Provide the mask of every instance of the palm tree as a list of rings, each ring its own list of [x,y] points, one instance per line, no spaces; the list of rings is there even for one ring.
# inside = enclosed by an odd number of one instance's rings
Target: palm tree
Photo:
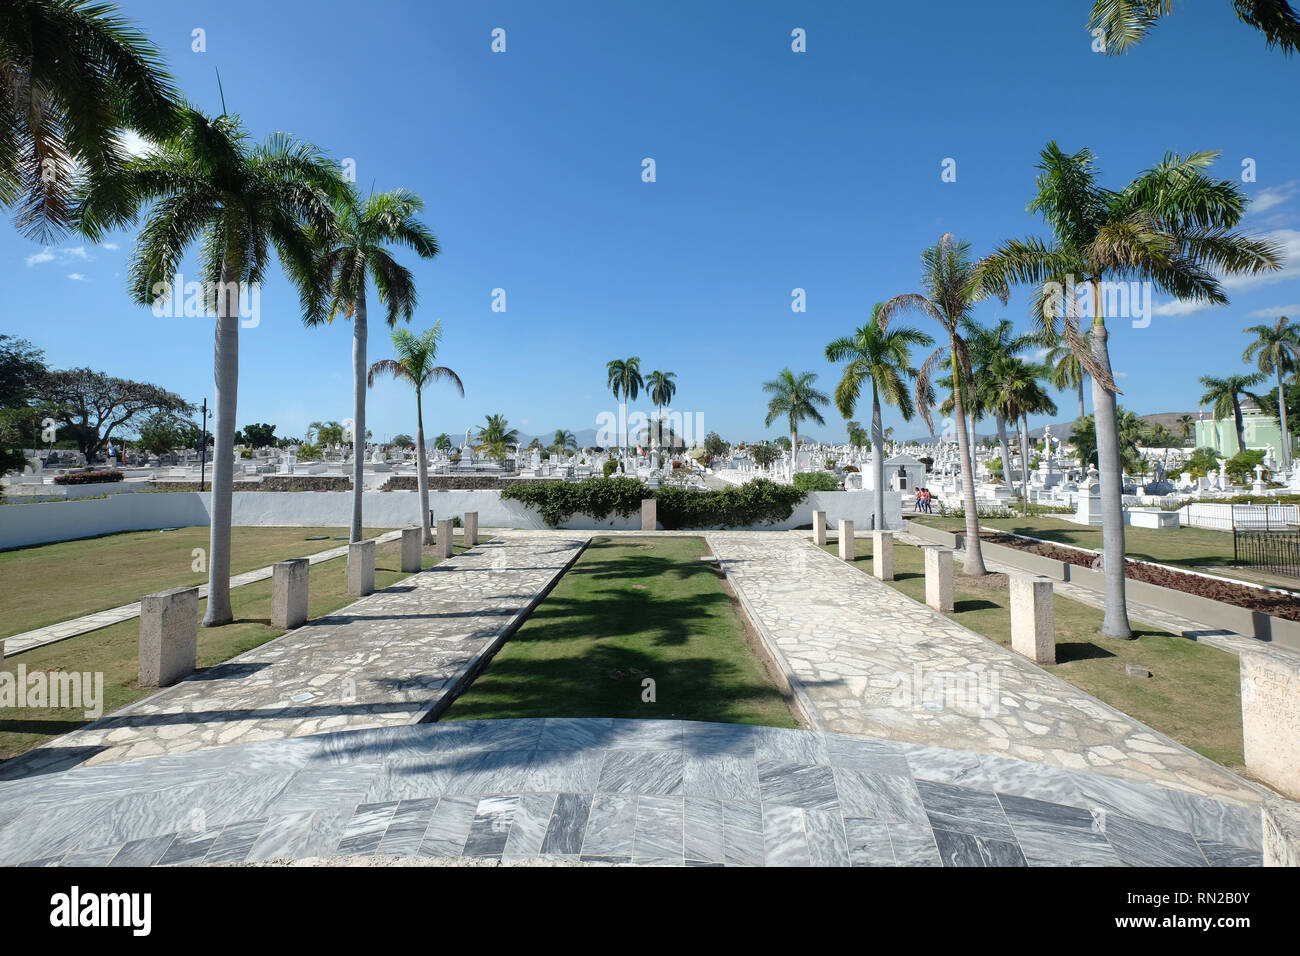
[[[241,292],[264,281],[272,245],[303,299],[304,312],[309,312],[315,294],[312,236],[326,233],[334,222],[330,204],[343,192],[334,165],[314,147],[278,133],[253,149],[237,116],[226,114],[213,118],[187,106],[182,112],[177,131],[155,151],[127,162],[113,177],[96,181],[83,200],[81,228],[93,238],[135,220],[144,206],[149,208],[129,269],[132,298],[141,305],[158,301],[175,280],[187,248],[200,239],[202,273],[208,284],[208,307],[216,316],[214,356],[215,408],[209,587],[204,626],[227,624],[232,618],[229,596],[230,539]]]
[[[1234,421],[1238,452],[1245,451],[1244,426],[1240,400],[1240,395],[1257,386],[1266,380],[1264,374],[1259,372],[1246,375],[1232,375],[1221,378],[1203,377],[1199,380],[1205,391],[1199,401],[1203,404],[1212,404],[1214,413],[1216,419],[1224,419],[1231,415]]]
[[[618,400],[620,396],[624,406],[630,399],[635,400],[645,384],[639,372],[639,357],[632,357],[625,360],[613,360],[607,363],[607,385]]]
[[[1095,0],[1088,26],[1089,30],[1101,30],[1106,53],[1115,55],[1125,52],[1142,40],[1159,18],[1172,12],[1173,0]],[[1239,20],[1263,33],[1269,48],[1277,47],[1288,55],[1300,49],[1300,19],[1286,0],[1232,0]]]
[[[462,381],[452,369],[435,364],[442,333],[441,320],[417,336],[405,327],[396,327],[391,336],[397,359],[382,360],[373,364],[368,371],[367,384],[373,386],[376,375],[390,375],[396,379],[405,381],[414,387],[417,406],[417,479],[421,512],[422,541],[425,545],[432,544],[428,488],[428,472],[422,412],[422,390],[427,384],[445,379],[451,381],[463,398],[464,390]],[[451,438],[444,433],[435,438],[435,448],[451,448]]]
[[[807,419],[824,426],[825,421],[818,408],[829,403],[829,398],[813,387],[818,375],[810,370],[796,375],[787,367],[777,378],[764,384],[763,390],[773,396],[769,401],[765,425],[770,427],[778,418],[785,417],[790,428],[790,475],[793,479],[795,457],[799,446],[798,424]]]
[[[156,46],[122,17],[115,5],[84,0],[5,0],[0,18],[0,113],[4,127],[0,132],[0,205],[16,207],[14,223],[25,236],[45,242],[66,231],[76,220],[74,196],[79,174],[95,185],[119,176],[128,157],[120,134],[130,128],[157,140],[166,139],[176,128],[179,99]]]
[[[670,404],[675,394],[677,386],[674,380],[677,373],[654,370],[648,376],[645,383],[651,399],[657,411]],[[653,448],[660,443],[661,437],[655,433],[662,429],[662,420],[661,415],[658,426],[651,430],[651,437],[650,443]]]
[[[564,452],[570,450],[576,450],[578,447],[576,436],[570,431],[562,429],[557,429],[554,435],[550,449],[559,452]]]
[[[977,274],[970,256],[970,244],[958,241],[950,234],[944,234],[936,245],[928,248],[922,254],[922,294],[902,294],[891,299],[882,307],[879,317],[886,324],[897,310],[914,310],[928,315],[943,327],[947,341],[939,346],[922,365],[916,381],[917,404],[932,435],[933,425],[929,408],[932,370],[945,361],[950,362],[951,368],[966,527],[966,557],[963,572],[969,575],[986,575],[980,540],[971,449],[965,421],[965,384],[974,380],[971,359],[962,331],[975,305],[993,292],[1005,304],[1008,298],[1005,284],[985,285]]]
[[[424,206],[417,194],[401,189],[375,194],[362,203],[352,188],[346,187],[346,196],[335,203],[335,223],[330,235],[322,237],[319,262],[320,299],[304,320],[309,327],[332,322],[341,312],[353,321],[352,365],[354,397],[353,418],[353,501],[350,535],[351,542],[361,541],[364,480],[365,422],[367,383],[367,276],[374,282],[380,302],[386,306],[386,320],[391,329],[403,318],[409,321],[418,302],[413,275],[396,261],[384,243],[404,245],[426,260],[434,257],[440,252],[436,238],[415,216]]]
[[[435,450],[446,452],[452,448],[452,441],[449,435],[445,432],[440,434],[433,440],[433,446]]]
[[[858,329],[853,336],[839,338],[826,345],[826,359],[831,363],[847,362],[835,392],[836,407],[846,419],[853,414],[864,383],[870,382],[872,402],[871,433],[875,529],[886,528],[884,506],[884,441],[880,399],[897,408],[904,420],[911,420],[915,409],[909,393],[908,379],[915,379],[917,372],[911,365],[910,351],[913,346],[927,347],[933,344],[933,339],[922,331],[907,326],[890,328],[880,322],[881,303],[875,303],[869,323]]]
[[[1007,466],[1009,450],[1006,431],[1007,419],[999,406],[995,389],[991,388],[987,374],[998,357],[1008,357],[1020,355],[1038,342],[1040,337],[1032,333],[1015,334],[1013,325],[1008,319],[1001,319],[993,327],[985,327],[969,318],[962,323],[971,358],[975,389],[972,418],[977,418],[975,411],[994,414],[998,442],[1004,465],[1004,476],[1009,484],[1010,472]]]
[[[1216,275],[1251,274],[1278,267],[1278,251],[1269,243],[1232,233],[1247,204],[1247,196],[1231,181],[1211,179],[1205,172],[1218,154],[1197,152],[1184,158],[1172,153],[1118,192],[1097,185],[1094,156],[1087,148],[1068,156],[1052,141],[1041,152],[1036,195],[1027,210],[1042,214],[1054,232],[1053,240],[1010,240],[978,266],[986,281],[1031,283],[1036,286],[1033,316],[1049,342],[1063,336],[1092,380],[1100,474],[1106,595],[1102,634],[1117,638],[1131,639],[1125,600],[1122,488],[1115,408],[1118,390],[1112,377],[1104,315],[1103,283],[1111,279],[1144,280],[1179,298],[1221,304],[1228,301]],[[1086,340],[1076,325],[1073,296],[1076,279],[1088,287],[1094,316]]]
[[[1195,431],[1195,419],[1189,414],[1181,414],[1176,421],[1181,439],[1184,441],[1190,440],[1193,436]]]
[[[1067,342],[1058,340],[1049,345],[1044,361],[1049,370],[1047,378],[1050,384],[1058,390],[1072,389],[1076,391],[1080,418],[1086,414],[1084,386],[1088,376],[1078,356]]]
[[[1284,379],[1291,376],[1300,366],[1300,325],[1292,324],[1286,316],[1281,316],[1273,326],[1257,325],[1245,329],[1246,334],[1253,334],[1257,337],[1244,352],[1243,361],[1247,362],[1256,361],[1261,375],[1275,375],[1278,398],[1279,421],[1282,438],[1282,471],[1289,471],[1292,457],[1292,441],[1287,419],[1284,386]]]
[[[484,451],[490,457],[503,461],[508,453],[508,445],[518,444],[518,435],[516,430],[510,429],[507,421],[502,414],[493,414],[485,417],[486,425],[480,429],[476,439],[475,452]]]
[[[1014,357],[1000,356],[992,362],[985,382],[993,403],[1002,416],[1017,425],[1020,445],[1022,514],[1027,514],[1028,496],[1028,477],[1030,466],[1028,454],[1029,444],[1028,416],[1032,414],[1055,414],[1058,409],[1039,381],[1047,377],[1047,367],[1026,362]],[[1008,483],[1010,473],[1007,469]]]

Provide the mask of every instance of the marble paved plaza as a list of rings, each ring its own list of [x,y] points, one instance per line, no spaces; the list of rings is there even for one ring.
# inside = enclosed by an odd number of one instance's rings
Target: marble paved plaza
[[[1021,657],[954,622],[811,544],[805,533],[708,532],[708,540],[769,645],[778,653],[808,716],[819,729],[1002,755],[1065,769],[1088,770],[1254,804],[1262,791],[1220,766],[1059,679]],[[970,689],[939,701],[929,699],[936,681]],[[870,572],[869,560],[859,566]]]
[[[252,650],[1,765],[0,780],[63,769],[85,762],[95,764],[362,726],[381,726],[417,722],[455,692],[474,666],[514,628],[580,551],[587,536],[581,533],[510,533],[508,546],[500,540],[489,541]]]
[[[350,857],[524,859],[681,865],[1034,865],[1233,866],[1261,864],[1260,811],[1176,790],[1001,757],[891,741],[799,730],[658,720],[539,719],[457,722],[329,733],[122,762],[0,784],[0,864],[120,866],[206,864]]]

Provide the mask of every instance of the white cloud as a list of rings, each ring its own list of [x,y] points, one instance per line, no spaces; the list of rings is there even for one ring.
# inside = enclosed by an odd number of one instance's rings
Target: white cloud
[[[86,277],[80,273],[69,273],[67,278],[74,281],[85,281]]]
[[[1273,284],[1300,279],[1300,229],[1277,229],[1261,234],[1259,238],[1270,240],[1278,248],[1280,255],[1280,266],[1279,270],[1250,275],[1234,275],[1221,278],[1223,288],[1230,292],[1239,292]],[[1214,307],[1206,303],[1189,300],[1176,300],[1156,305],[1152,311],[1155,316],[1177,316],[1190,314]]]
[[[77,247],[68,247],[60,251],[69,258],[76,258],[85,261],[90,261],[84,245]]]
[[[68,247],[57,249],[46,247],[39,252],[30,255],[25,258],[25,264],[29,267],[40,264],[56,261],[62,264],[75,260],[89,262],[92,258],[83,245],[76,247]]]
[[[1156,316],[1178,316],[1190,314],[1214,307],[1211,304],[1192,300],[1175,300],[1154,306],[1151,313]]]
[[[116,250],[120,248],[118,244],[109,242],[111,243],[104,243],[103,246],[104,249],[112,251]]]
[[[55,258],[54,252],[47,247],[40,252],[33,254],[25,258],[25,264],[29,267],[34,265],[51,261]]]
[[[1252,213],[1261,213],[1286,202],[1300,191],[1300,181],[1292,180],[1278,186],[1270,187],[1260,191],[1252,200],[1248,210]]]
[[[1300,315],[1300,303],[1295,304],[1276,306],[1258,310],[1249,313],[1250,317],[1270,318],[1282,315]]]
[[[157,149],[157,144],[143,137],[131,130],[126,130],[118,137],[124,149],[133,157],[139,157],[149,154]]]

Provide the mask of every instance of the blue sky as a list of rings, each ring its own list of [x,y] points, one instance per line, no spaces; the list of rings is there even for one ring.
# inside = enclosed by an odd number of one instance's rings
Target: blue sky
[[[416,274],[421,300],[413,328],[444,322],[443,360],[464,378],[465,398],[439,386],[426,396],[426,430],[456,433],[498,411],[525,434],[589,428],[615,404],[604,387],[606,360],[633,355],[678,375],[677,410],[703,413],[705,427],[735,441],[768,435],[761,384],[785,367],[816,370],[828,394],[837,380],[823,346],[866,321],[874,302],[917,289],[920,251],[949,230],[984,254],[1002,239],[1045,231],[1026,211],[1038,152],[1049,139],[1097,151],[1107,185],[1120,186],[1167,151],[1223,150],[1216,172],[1235,179],[1245,158],[1255,160],[1258,181],[1243,185],[1256,201],[1243,227],[1286,244],[1295,257],[1270,281],[1231,285],[1228,307],[1190,311],[1172,306],[1141,330],[1113,322],[1111,347],[1125,406],[1143,413],[1195,410],[1199,376],[1238,370],[1245,326],[1300,313],[1300,134],[1294,115],[1300,60],[1267,50],[1256,32],[1238,23],[1227,0],[1180,5],[1134,52],[1117,59],[1094,54],[1085,25],[1089,1],[910,4],[738,2],[578,3],[338,2],[334,0],[129,0],[122,8],[161,46],[181,87],[201,108],[220,111],[216,80],[257,139],[282,129],[354,162],[360,185],[417,190],[444,251],[431,263],[404,258]],[[55,367],[86,366],[163,385],[196,402],[212,394],[211,320],[159,317],[127,300],[124,280],[135,235],[125,231],[96,248],[75,238],[48,250],[0,228],[0,258],[11,292],[1,330],[33,340]],[[260,325],[241,331],[239,422],[276,422],[279,435],[300,435],[310,421],[350,415],[350,323],[306,330],[291,288],[276,273],[262,290]],[[406,387],[388,381],[370,391],[368,425],[379,440],[414,429],[413,396]],[[1028,324],[1027,293],[1020,289],[1007,307],[983,303],[978,317]],[[371,324],[370,360],[391,356],[385,328]],[[844,424],[832,407],[815,437],[842,440]],[[925,432],[889,411],[885,420],[903,435]],[[492,29],[506,30],[506,53],[490,51]],[[794,28],[806,30],[807,53],[790,50]],[[806,289],[807,312],[790,310],[794,288]],[[1060,395],[1061,414],[1041,421],[1072,419],[1074,400]],[[655,159],[657,182],[641,181],[645,157]],[[940,181],[946,158],[956,160],[956,182]],[[206,52],[191,51],[194,29],[205,30]],[[497,288],[506,290],[506,312],[491,310]]]

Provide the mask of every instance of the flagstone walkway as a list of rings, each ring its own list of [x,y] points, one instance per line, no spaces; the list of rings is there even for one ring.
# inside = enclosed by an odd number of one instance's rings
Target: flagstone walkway
[[[804,711],[817,729],[1000,755],[1070,770],[1087,770],[1246,803],[1258,803],[1263,790],[1000,646],[954,622],[811,544],[805,533],[708,532],[707,538],[769,647],[780,657]]]
[[[95,764],[356,727],[415,723],[450,700],[475,668],[520,622],[579,553],[589,535],[584,533],[522,532],[491,540],[226,662],[0,765],[0,780],[65,769],[82,763]]]

